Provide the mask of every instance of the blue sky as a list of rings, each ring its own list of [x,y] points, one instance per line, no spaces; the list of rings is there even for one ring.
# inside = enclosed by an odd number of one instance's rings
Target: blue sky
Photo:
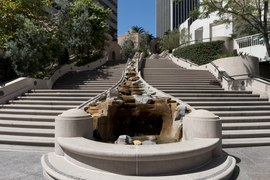
[[[151,34],[156,35],[155,28],[155,0],[118,0],[118,35],[122,35],[128,31],[131,27],[136,25],[140,27],[142,27]]]

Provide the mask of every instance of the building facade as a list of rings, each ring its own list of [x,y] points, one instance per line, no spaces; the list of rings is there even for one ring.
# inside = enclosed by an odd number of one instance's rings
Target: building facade
[[[156,0],[156,33],[157,37],[161,37],[163,36],[165,32],[169,30],[171,25],[171,6],[170,4],[171,0]]]
[[[186,21],[190,16],[191,11],[193,11],[199,4],[199,0],[178,0],[180,1],[174,0],[156,0],[156,31],[157,37],[162,37],[166,31],[167,32],[169,30],[178,29],[179,25]],[[193,20],[195,19],[191,19],[191,23]]]
[[[108,23],[110,27],[110,34],[115,38],[116,38],[117,32],[117,18],[118,12],[117,14],[118,4],[118,0],[95,0],[99,3],[106,8],[107,8],[111,9],[112,13],[111,15],[111,19],[107,21],[109,22]]]

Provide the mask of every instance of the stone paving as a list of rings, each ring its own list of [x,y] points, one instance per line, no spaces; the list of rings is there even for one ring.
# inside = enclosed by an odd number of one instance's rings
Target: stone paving
[[[40,148],[36,147],[33,151],[26,147],[8,146],[0,145],[0,180],[43,180],[42,167],[40,163],[40,159],[42,155],[50,151],[53,151],[53,149],[47,148]],[[231,155],[235,157],[237,161],[237,165],[233,179],[242,180],[266,180],[270,178],[270,146],[263,147],[257,147],[235,148],[227,148],[223,150]]]
[[[222,149],[226,152],[231,155],[235,157],[237,161],[237,166],[235,170],[234,177],[233,179],[242,180],[265,180],[270,179],[270,146],[263,146],[261,147],[255,147],[235,148],[230,148]]]
[[[0,180],[44,180],[43,176],[42,167],[40,161],[42,155],[54,150],[52,148],[36,147],[19,146],[15,146],[1,145],[0,148]]]

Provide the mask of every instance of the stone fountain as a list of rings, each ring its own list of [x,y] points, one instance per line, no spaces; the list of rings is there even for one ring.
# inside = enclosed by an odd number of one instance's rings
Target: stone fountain
[[[56,119],[56,133],[55,152],[42,156],[42,164],[44,171],[44,178],[49,179],[94,179],[105,180],[118,179],[122,180],[131,179],[189,179],[229,179],[235,167],[235,159],[223,153],[221,146],[221,123],[219,117],[205,110],[196,110],[179,100],[163,93],[148,85],[140,76],[138,69],[138,64],[141,58],[139,53],[133,59],[128,62],[126,70],[122,79],[115,88],[109,89],[108,91],[91,101],[81,109],[75,109],[69,110],[60,115]]]

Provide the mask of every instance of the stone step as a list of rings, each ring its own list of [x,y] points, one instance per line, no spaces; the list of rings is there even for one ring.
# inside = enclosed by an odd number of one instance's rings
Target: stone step
[[[7,101],[11,104],[15,104],[30,105],[34,104],[39,105],[53,105],[51,106],[59,105],[63,105],[76,106],[76,107],[80,105],[84,102],[86,101],[59,101],[43,100],[44,101],[38,100],[9,100],[11,101]]]
[[[263,122],[270,122],[270,116],[242,116],[234,117],[236,116],[231,117],[227,116],[229,117],[220,117],[223,124],[224,123],[235,123],[250,122],[254,122],[258,123]]]
[[[92,98],[90,97],[92,96],[88,97],[58,97],[42,96],[20,96],[16,98],[19,100],[36,100],[47,101],[45,100],[52,101],[73,101],[71,100],[78,101],[86,101]]]
[[[191,90],[189,89],[196,90],[222,90],[222,88],[218,86],[211,86],[207,85],[209,86],[184,86],[174,87],[176,86],[172,87],[166,86],[162,87],[158,86],[152,86],[162,91],[167,92],[165,91],[170,90],[172,89],[177,91],[180,90]]]
[[[266,137],[262,137],[264,138],[242,138],[226,139],[222,139],[222,144],[223,148],[240,147],[257,146],[269,146],[270,144],[270,138]]]
[[[79,96],[90,97],[94,97],[99,93],[53,93],[55,92],[51,93],[38,93],[34,92],[36,93],[24,93],[24,96],[53,96],[51,97],[56,96],[63,96],[72,97]]]
[[[219,92],[221,93],[171,93],[169,94],[175,97],[260,97],[259,95],[255,94],[239,94],[241,93],[233,94],[225,93]]]
[[[265,111],[261,110],[253,111],[255,110],[252,110],[248,111],[210,111],[217,115],[223,117],[227,117],[242,116],[270,116],[270,111],[266,110]]]
[[[81,84],[79,85],[74,85],[68,84],[66,85],[58,85],[54,86],[55,89],[59,88],[60,89],[83,89],[88,90],[86,89],[99,90],[100,92],[100,93],[110,88],[111,87],[113,86],[107,85],[98,86],[86,85]]]
[[[156,85],[160,84],[165,85],[176,85],[180,83],[185,83],[196,84],[200,83],[207,84],[221,84],[218,81],[205,79],[197,80],[199,79],[175,79],[169,80],[165,78],[164,80],[159,79],[155,80],[148,80],[147,82],[152,85]]]
[[[254,111],[258,110],[259,111],[266,110],[270,110],[270,106],[192,106],[196,109],[204,109],[210,111],[246,111],[251,110],[249,111]]]
[[[168,80],[185,80],[189,79],[198,80],[213,80],[217,81],[217,79],[212,75],[205,75],[197,73],[185,74],[180,73],[182,72],[176,72],[177,75],[173,75],[168,73],[164,74],[157,73],[151,72],[153,73],[145,74],[147,73],[142,73],[144,78],[150,81],[151,82],[153,80],[157,81],[160,77],[160,80],[164,81],[167,77]]]
[[[266,137],[270,137],[270,129],[258,129],[254,130],[223,130],[222,133],[222,138],[228,139],[229,138],[251,138]]]
[[[204,84],[185,84],[169,85],[154,85],[150,84],[154,87],[160,88],[164,88],[169,90],[170,89],[184,88],[188,88],[192,89],[193,87],[206,88],[222,88],[218,85]]]
[[[196,90],[192,89],[182,90],[177,90],[171,89],[165,90],[163,91],[170,94],[177,93],[212,93],[212,94],[216,93],[229,94],[233,93],[234,94],[252,94],[252,92],[250,91],[223,91],[225,90],[221,88],[217,90]]]
[[[187,101],[185,102],[192,106],[196,107],[197,106],[265,106],[270,105],[270,101],[269,103],[266,99],[265,101],[243,101],[245,102],[237,101],[206,101],[208,102],[201,101],[197,101],[191,102],[193,101],[187,102]]]
[[[211,101],[209,102],[216,101],[238,101],[236,100],[243,101],[265,101],[269,100],[266,98],[250,97],[177,97],[181,100],[187,103],[194,101],[200,101],[204,102]]]
[[[218,85],[217,83],[203,82],[199,83],[185,82],[180,82],[173,84],[175,83],[171,83],[167,82],[169,83],[151,83],[152,86],[163,87],[163,86],[167,87],[171,87],[186,86],[220,86],[218,82]]]
[[[250,122],[246,123],[222,123],[222,129],[225,130],[244,130],[261,129],[270,129],[270,122]]]
[[[1,144],[18,145],[23,145],[40,146],[49,146],[53,147],[54,145],[54,137],[48,137],[30,136],[20,136],[4,135],[0,135],[0,142]]]
[[[57,88],[64,89],[71,89],[88,90],[90,89],[95,90],[99,90],[100,92],[98,94],[103,92],[109,89],[110,87],[111,89],[111,86],[105,87],[97,87],[93,86],[81,85],[71,86],[73,85],[67,86],[67,85],[65,86],[55,86],[54,89],[59,89]]]
[[[94,82],[96,83],[81,82],[77,81],[79,82],[74,83],[76,82],[72,83],[68,82],[61,82],[56,85],[59,86],[73,86],[82,85],[95,86],[106,87],[110,87],[114,85],[115,85],[116,82],[99,82],[101,83]]]
[[[94,79],[88,78],[74,79],[71,77],[62,79],[56,82],[56,84],[62,84],[66,83],[75,84],[79,82],[80,83],[94,83],[92,84],[99,83],[115,83],[119,81],[121,77],[120,75],[119,77],[118,77],[114,79],[103,79],[105,78],[101,79],[103,78],[99,79],[93,78]]]
[[[34,89],[36,90],[31,90],[28,92],[33,93],[98,93],[101,91],[93,90],[79,90],[73,89],[75,90],[61,89]]]
[[[56,116],[62,113],[64,111],[60,110],[34,110],[30,109],[32,110],[26,109],[0,109],[0,118],[2,114],[13,114],[30,115],[39,115],[52,116]]]
[[[0,135],[6,135],[23,136],[30,136],[47,137],[54,137],[54,129],[48,129],[30,128],[26,128],[8,127],[0,127]]]
[[[19,104],[21,105],[9,104],[7,104],[2,106],[3,109],[23,109],[40,110],[59,110],[64,111],[70,109],[76,108],[76,106],[68,105],[40,105],[34,104],[36,105],[32,105],[26,104],[28,105],[23,105]]]
[[[1,120],[1,117],[0,119],[0,127],[9,127],[26,128],[30,128],[47,129],[54,129],[55,127],[55,123],[53,122],[48,122],[32,121],[25,121],[9,120]]]
[[[0,119],[3,120],[9,120],[26,121],[33,121],[38,122],[36,121],[45,122],[54,122],[56,116],[52,115],[54,116],[42,115],[33,115],[17,114],[1,114],[0,112]]]

